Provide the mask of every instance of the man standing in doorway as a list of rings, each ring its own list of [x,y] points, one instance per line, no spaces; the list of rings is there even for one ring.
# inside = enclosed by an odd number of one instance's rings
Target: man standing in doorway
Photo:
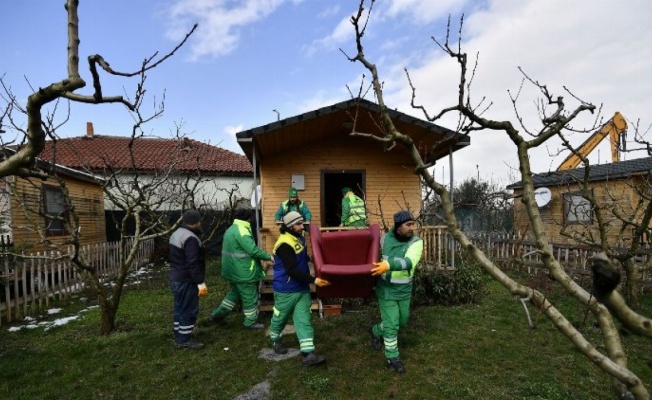
[[[285,215],[292,211],[298,212],[302,217],[304,221],[304,224],[310,224],[312,217],[311,213],[306,203],[298,198],[298,190],[293,187],[288,190],[288,200],[283,201],[279,206],[275,214],[275,220],[277,224],[282,224],[282,220]]]
[[[341,222],[340,227],[363,227],[367,226],[365,201],[353,193],[353,192],[349,187],[344,187],[342,190],[343,199],[341,205]]]
[[[389,368],[398,373],[404,373],[405,369],[399,357],[398,344],[398,330],[407,326],[409,316],[414,272],[421,258],[423,247],[423,242],[414,232],[417,223],[409,211],[398,211],[394,216],[394,228],[381,238],[381,251],[383,260],[373,264],[377,266],[371,270],[372,275],[381,277],[376,282],[375,290],[380,310],[382,322],[371,327],[371,344],[374,349],[381,350],[384,343],[386,363]]]

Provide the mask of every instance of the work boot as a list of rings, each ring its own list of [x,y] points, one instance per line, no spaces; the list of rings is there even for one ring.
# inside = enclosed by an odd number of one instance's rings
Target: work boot
[[[314,365],[322,364],[326,361],[326,357],[324,356],[318,355],[314,352],[312,352],[305,355],[304,355],[302,360],[301,362],[302,366],[306,367]]]
[[[212,315],[211,318],[211,322],[215,324],[220,326],[224,326],[228,325],[227,321],[226,320],[226,316],[224,315]]]
[[[176,348],[179,349],[187,349],[198,350],[204,348],[204,344],[202,343],[196,342],[192,340],[182,343],[176,343]]]
[[[279,342],[278,341],[272,343],[272,348],[275,353],[280,355],[285,354],[288,352],[288,349]]]
[[[251,325],[245,327],[253,330],[258,330],[263,329],[265,328],[264,324],[257,322]]]
[[[388,368],[389,368],[393,370],[398,373],[404,373],[407,371],[406,370],[399,358],[390,358],[386,360]]]
[[[371,327],[370,330],[371,340],[371,344],[374,350],[381,350],[383,346],[383,345],[382,341],[380,337],[376,337],[373,332],[373,327]]]

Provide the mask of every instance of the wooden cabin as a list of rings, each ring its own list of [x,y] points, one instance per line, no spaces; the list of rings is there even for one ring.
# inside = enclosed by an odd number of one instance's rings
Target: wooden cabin
[[[633,228],[629,227],[621,231],[623,224],[617,217],[617,212],[624,216],[634,215],[634,220],[640,219],[649,200],[645,200],[639,205],[643,195],[650,196],[650,171],[652,171],[652,157],[590,166],[587,183],[597,202],[603,208],[609,245],[626,244],[632,239]],[[585,168],[578,168],[569,170],[536,174],[532,176],[535,193],[543,223],[550,240],[555,243],[575,243],[568,235],[580,234],[590,235],[598,241],[598,226],[591,204],[582,196],[580,184],[585,178]],[[523,186],[521,181],[507,187],[514,190],[514,230],[532,237],[525,206],[519,199]]]
[[[41,230],[45,235],[45,240],[55,244],[64,243],[70,236],[63,221],[53,221],[41,216],[39,212],[51,215],[60,215],[70,218],[70,211],[65,202],[62,188],[52,176],[44,180],[40,178],[23,178],[12,176],[4,179],[4,186],[0,194],[0,209],[3,219],[5,234],[9,234],[17,250],[24,250],[30,252],[44,251],[47,247],[37,231]],[[81,244],[86,245],[106,242],[103,192],[101,180],[91,175],[55,164],[53,171],[63,179],[81,226]],[[49,163],[39,159],[36,164],[44,171],[50,170]]]
[[[402,209],[409,209],[418,217],[422,206],[422,186],[408,152],[399,144],[388,145],[369,138],[350,135],[352,131],[382,136],[378,105],[367,100],[352,99],[238,133],[236,137],[245,154],[254,166],[254,179],[261,185],[261,239],[264,247],[270,252],[279,233],[273,217],[281,202],[288,200],[288,191],[292,186],[298,190],[300,199],[306,202],[312,213],[312,223],[324,227],[335,227],[339,225],[341,213],[342,187],[350,187],[358,195],[366,200],[368,223],[391,227],[394,213]],[[399,131],[410,136],[416,143],[425,161],[430,162],[443,158],[470,144],[469,138],[442,127],[396,111],[390,111],[391,118]]]

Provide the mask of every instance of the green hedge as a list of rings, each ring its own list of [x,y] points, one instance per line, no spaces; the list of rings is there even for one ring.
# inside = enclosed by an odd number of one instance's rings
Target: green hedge
[[[488,275],[477,265],[467,260],[459,260],[454,270],[430,269],[429,270],[422,267],[417,269],[414,280],[414,290],[412,302],[413,305],[456,305],[478,303],[486,293],[486,286],[488,279]]]

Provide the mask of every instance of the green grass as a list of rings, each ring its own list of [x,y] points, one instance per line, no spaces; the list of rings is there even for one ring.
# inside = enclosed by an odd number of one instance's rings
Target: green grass
[[[127,291],[120,308],[116,332],[108,337],[98,336],[99,310],[83,313],[82,319],[46,331],[39,329],[8,332],[6,324],[0,330],[0,399],[231,399],[265,380],[271,383],[271,399],[611,399],[610,378],[587,360],[544,317],[534,313],[537,329],[529,329],[520,303],[492,282],[481,305],[450,307],[425,307],[413,309],[409,327],[399,335],[399,346],[407,372],[404,376],[393,373],[384,366],[384,355],[369,346],[368,327],[379,318],[374,304],[360,304],[338,316],[313,318],[318,352],[328,356],[327,366],[308,369],[301,368],[298,358],[277,362],[258,359],[259,349],[269,346],[264,333],[242,329],[242,315],[231,315],[228,327],[201,327],[195,336],[208,346],[199,352],[174,350],[171,328],[172,297],[163,278],[153,288]],[[646,383],[652,382],[652,372],[644,362],[652,356],[650,339],[628,336],[623,339],[629,358],[629,367]],[[550,296],[594,343],[598,343],[598,332],[591,317],[583,323],[584,312],[553,289]],[[209,269],[209,296],[201,300],[201,318],[205,320],[224,294],[226,288],[213,263]],[[294,335],[283,338],[285,345],[298,347]],[[650,316],[650,299],[645,298],[645,314]],[[267,326],[271,315],[263,313],[261,319]],[[79,303],[70,309],[80,309]]]

